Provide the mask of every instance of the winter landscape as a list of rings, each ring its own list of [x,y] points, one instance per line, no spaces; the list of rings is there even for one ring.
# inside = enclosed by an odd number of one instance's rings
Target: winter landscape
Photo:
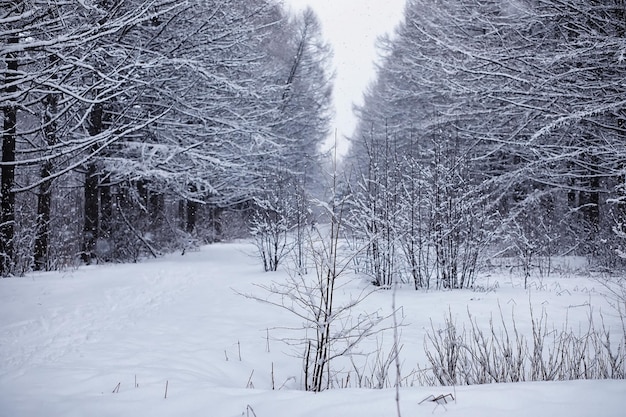
[[[622,0],[408,0],[394,30],[350,36],[348,48],[335,38],[344,24],[369,31],[383,26],[356,23],[359,18],[398,15],[374,11],[375,2],[319,2],[259,0],[6,0],[0,4],[0,99],[2,130],[0,173],[0,416],[330,416],[622,416],[626,414],[626,52],[626,3]],[[346,85],[367,79],[360,49],[376,35],[376,71],[368,85],[347,95]]]
[[[176,254],[138,264],[84,267],[63,272],[30,274],[23,279],[0,280],[1,342],[0,402],[3,416],[120,416],[144,414],[154,416],[331,416],[336,415],[395,416],[395,364],[386,364],[394,339],[389,318],[379,326],[388,329],[364,340],[352,353],[356,369],[346,356],[331,365],[338,386],[318,394],[303,391],[302,349],[284,342],[304,335],[301,319],[278,308],[248,299],[240,294],[254,294],[261,298],[269,296],[255,285],[287,281],[287,273],[262,273],[254,245],[245,242],[210,245],[184,255]],[[588,332],[589,315],[619,336],[622,325],[598,281],[591,280],[575,261],[545,279],[534,275],[527,291],[518,273],[502,270],[481,277],[482,290],[416,292],[403,286],[396,290],[396,302],[401,328],[399,338],[402,385],[399,398],[403,416],[442,414],[454,416],[622,416],[626,405],[626,383],[622,380],[589,380],[446,386],[426,384],[418,369],[431,367],[424,353],[425,337],[428,331],[445,329],[444,318],[450,314],[458,327],[468,328],[467,310],[487,333],[491,317],[500,328],[499,308],[508,322],[513,311],[519,331],[531,339],[529,306],[537,316],[545,311],[550,338],[567,325],[580,337]],[[377,290],[351,311],[355,316],[373,313],[385,318],[391,311],[393,291]],[[353,276],[345,276],[337,293],[337,305],[345,305],[350,297],[370,288],[369,283]],[[422,399],[447,394],[455,396],[444,406]],[[357,372],[364,378],[359,384]]]

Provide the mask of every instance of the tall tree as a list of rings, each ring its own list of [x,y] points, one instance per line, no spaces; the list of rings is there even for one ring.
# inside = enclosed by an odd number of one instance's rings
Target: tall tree
[[[3,247],[6,261],[11,258],[14,232],[13,216],[16,193],[39,188],[38,221],[34,258],[38,267],[43,267],[48,247],[48,223],[52,181],[65,175],[91,159],[104,148],[137,127],[141,122],[116,127],[95,136],[87,134],[86,120],[92,108],[112,99],[136,80],[133,75],[142,62],[123,61],[114,43],[101,41],[158,15],[155,1],[136,2],[133,7],[121,11],[121,3],[117,2],[105,10],[99,5],[89,5],[79,1],[55,2],[32,0],[12,3],[0,21],[0,29],[10,42],[2,47],[5,66],[2,71],[6,82],[1,97],[5,110],[3,141],[4,148],[2,166],[4,188],[2,193],[3,205]],[[103,68],[97,57],[118,57],[118,67]],[[29,167],[40,165],[39,179],[28,174]],[[24,168],[20,178],[20,187],[16,187],[14,179],[16,169]],[[159,2],[161,8],[176,7],[173,3]],[[13,108],[26,109],[19,118]],[[14,71],[19,62],[21,66],[20,72]],[[11,272],[4,268],[2,274]]]
[[[270,83],[278,81],[272,100],[278,105],[271,121],[271,131],[274,136],[273,151],[263,156],[260,174],[253,196],[256,208],[252,228],[261,242],[270,242],[274,249],[266,247],[269,252],[275,252],[276,247],[283,247],[287,232],[295,229],[296,241],[296,255],[298,267],[304,268],[303,249],[304,228],[311,222],[310,200],[317,191],[314,187],[322,182],[321,173],[321,145],[328,137],[331,117],[332,75],[330,64],[332,53],[329,46],[322,37],[321,26],[315,14],[310,8],[295,16],[283,16],[280,30],[275,32],[266,41],[265,47],[268,52],[266,59],[268,69],[266,77]],[[275,269],[278,263],[274,262],[268,269]]]
[[[15,46],[19,44],[20,27],[15,22],[28,17],[25,1],[12,1],[1,17],[2,31],[6,37],[6,43],[3,47],[4,77],[3,98],[2,96],[3,112],[2,161],[0,189],[0,276],[10,271],[13,259],[14,245],[15,197],[14,191],[15,177],[15,170],[14,163],[15,159],[18,91],[19,79],[18,67],[19,63],[18,50]]]

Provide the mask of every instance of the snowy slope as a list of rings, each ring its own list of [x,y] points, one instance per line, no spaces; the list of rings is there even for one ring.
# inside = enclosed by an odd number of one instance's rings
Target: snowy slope
[[[300,391],[301,363],[293,349],[278,340],[293,335],[288,327],[298,327],[298,320],[283,311],[236,294],[260,292],[254,284],[281,280],[285,275],[261,273],[252,246],[246,243],[208,245],[199,251],[131,265],[92,266],[59,273],[33,274],[24,279],[0,279],[0,416],[22,417],[113,416],[253,416],[261,417],[322,416],[395,416],[394,390],[340,389],[313,394]],[[590,305],[602,307],[606,324],[619,331],[619,322],[611,312],[595,283],[581,278],[549,278],[531,292],[524,291],[510,276],[490,277],[491,284],[498,280],[498,289],[485,293],[468,291],[419,293],[406,289],[397,292],[397,304],[402,306],[402,358],[405,373],[420,363],[424,366],[423,339],[430,322],[441,323],[447,311],[462,321],[468,309],[483,321],[499,308],[523,316],[529,303],[543,308],[554,323],[585,321]],[[567,382],[500,384],[465,387],[403,387],[400,394],[404,417],[444,413],[450,416],[626,416],[626,381],[573,381]],[[389,290],[371,295],[362,305],[363,310],[389,312],[391,299]],[[458,401],[440,407],[431,402],[418,404],[425,396],[453,393]],[[355,279],[342,288],[338,297],[347,297],[351,290],[360,290],[367,284]],[[372,352],[386,336],[381,335],[379,341],[367,341],[362,352]]]

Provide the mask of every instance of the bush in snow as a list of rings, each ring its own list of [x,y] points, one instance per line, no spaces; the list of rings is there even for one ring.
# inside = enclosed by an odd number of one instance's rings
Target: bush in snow
[[[514,316],[511,325],[507,325],[500,310],[501,325],[498,330],[492,318],[487,329],[480,327],[476,318],[468,312],[470,327],[459,329],[450,313],[445,319],[445,327],[436,329],[432,324],[425,340],[425,349],[435,380],[442,385],[465,385],[508,382],[589,379],[626,379],[626,334],[616,340],[605,327],[596,328],[591,316],[585,333],[576,333],[570,329],[548,329],[546,325],[547,316],[544,311],[539,317],[535,317],[531,307],[530,316],[532,335],[531,341],[518,330]]]

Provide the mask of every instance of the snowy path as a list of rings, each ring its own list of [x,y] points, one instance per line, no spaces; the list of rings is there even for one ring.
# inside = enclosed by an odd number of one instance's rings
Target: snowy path
[[[316,396],[293,389],[294,379],[300,380],[300,363],[285,346],[276,341],[276,327],[298,324],[283,312],[239,296],[233,291],[254,292],[253,283],[266,282],[281,276],[261,273],[251,245],[242,243],[214,245],[184,256],[174,255],[140,264],[96,266],[60,273],[33,274],[24,279],[0,279],[0,417],[135,416],[231,416],[252,415],[251,408],[258,417],[327,416],[394,416],[393,392],[389,390],[332,390]],[[626,381],[577,381],[562,383],[534,383],[460,387],[456,389],[458,403],[446,405],[450,416],[577,416],[625,416],[626,402]],[[398,294],[413,328],[403,330],[407,361],[417,360],[409,352],[421,350],[427,311],[436,321],[448,308],[457,311],[472,308],[523,299],[524,291],[503,288],[499,293],[481,294],[468,292],[419,294],[409,292]],[[429,394],[446,394],[452,389],[415,387],[402,390],[402,404],[405,417],[446,412],[430,404],[416,405]],[[536,301],[558,313],[565,306],[583,303],[591,297],[586,291],[559,297],[545,291]],[[273,367],[276,387],[286,382],[285,389],[271,391]],[[382,298],[367,300],[375,310]],[[169,398],[163,399],[167,380]]]
[[[63,274],[38,274],[28,278],[1,281],[0,368],[0,411],[3,405],[23,401],[33,412],[43,405],[34,404],[32,400],[52,394],[61,397],[94,393],[110,392],[123,378],[120,391],[133,387],[135,374],[142,385],[159,384],[175,375],[180,381],[224,381],[219,368],[209,366],[217,351],[224,362],[224,346],[236,344],[238,340],[231,334],[220,335],[221,331],[243,318],[227,304],[238,298],[229,287],[235,284],[232,274],[246,272],[245,263],[254,271],[258,268],[246,254],[230,247],[228,253],[231,263],[214,262],[224,257],[217,245],[206,252],[202,251],[141,264],[90,267]],[[220,341],[231,338],[226,345]]]

